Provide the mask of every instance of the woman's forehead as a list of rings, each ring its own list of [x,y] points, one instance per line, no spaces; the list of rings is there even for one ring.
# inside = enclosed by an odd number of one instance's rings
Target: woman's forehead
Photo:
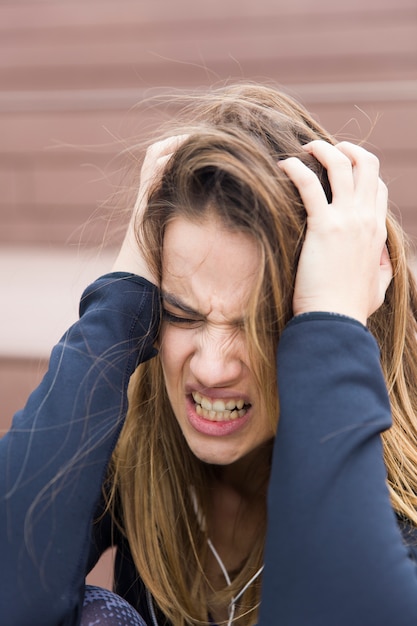
[[[229,313],[235,308],[246,304],[249,300],[259,273],[260,255],[256,241],[246,233],[233,231],[224,227],[217,219],[212,217],[198,223],[178,216],[167,227],[164,240],[162,272],[162,289],[178,298],[192,308],[198,304],[206,309],[212,308],[216,309],[226,307]]]

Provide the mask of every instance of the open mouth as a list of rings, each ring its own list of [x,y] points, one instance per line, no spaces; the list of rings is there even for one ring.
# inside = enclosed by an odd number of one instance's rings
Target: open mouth
[[[226,401],[218,399],[212,402],[210,399],[197,392],[193,392],[192,395],[195,405],[196,414],[210,421],[230,421],[235,420],[244,416],[250,408],[251,404],[246,404],[242,398],[231,398]]]

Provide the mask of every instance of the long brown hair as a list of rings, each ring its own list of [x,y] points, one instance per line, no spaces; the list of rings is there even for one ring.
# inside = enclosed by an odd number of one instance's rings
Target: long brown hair
[[[292,315],[292,300],[297,264],[306,229],[306,214],[297,190],[276,165],[278,160],[297,155],[317,173],[330,201],[331,193],[323,167],[301,149],[302,145],[318,138],[334,143],[334,139],[297,103],[274,88],[250,84],[239,84],[212,91],[199,98],[192,98],[170,130],[170,134],[187,134],[188,138],[169,160],[161,179],[151,191],[140,237],[155,275],[161,277],[164,234],[168,222],[179,214],[197,222],[213,212],[229,229],[249,233],[258,244],[262,261],[247,320],[246,330],[254,372],[262,389],[271,420],[276,426],[279,411],[275,372],[275,351],[281,332]],[[201,519],[206,513],[213,469],[193,456],[184,440],[170,406],[159,361],[157,357],[139,368],[132,381],[129,413],[113,459],[113,488],[121,504],[120,521],[129,543],[138,572],[162,611],[175,625],[207,623],[209,607],[228,603],[262,565],[266,523],[266,487],[271,455],[266,450],[264,467],[257,468],[256,477],[263,483],[259,505],[263,510],[263,522],[257,539],[231,586],[216,592],[209,587],[205,572],[208,530]],[[388,246],[393,266],[394,276],[383,305],[369,320],[369,326],[380,346],[382,364],[391,400],[394,424],[383,436],[389,487],[394,509],[417,525],[417,439],[416,419],[417,399],[416,288],[406,262],[404,235],[390,214],[388,220]],[[259,578],[239,599],[237,615],[240,624],[255,624],[260,596]]]

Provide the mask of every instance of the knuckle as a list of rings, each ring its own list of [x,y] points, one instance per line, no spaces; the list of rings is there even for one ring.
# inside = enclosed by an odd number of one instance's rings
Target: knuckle
[[[381,191],[382,192],[387,196],[388,196],[388,187],[386,183],[380,178],[378,183]]]
[[[343,141],[336,144],[335,147],[337,149],[337,153],[340,159],[345,159],[351,163],[353,159],[354,159],[360,154],[363,149],[356,145],[347,141]]]
[[[368,151],[367,149],[362,146],[347,141],[343,141],[339,143],[338,142],[337,147],[341,153],[345,154],[348,159],[350,155],[355,162],[360,162],[367,163],[374,168],[379,170],[380,164],[379,158],[372,152]]]
[[[345,154],[341,153],[339,153],[336,158],[337,158],[337,167],[342,168],[348,172],[352,172],[352,163],[350,159]]]
[[[156,156],[161,150],[161,141],[158,141],[148,146],[146,153],[150,156]]]
[[[315,139],[307,144],[313,147],[316,146],[321,147],[319,146],[324,146],[328,145],[328,142],[323,140],[324,139]]]
[[[318,181],[317,177],[313,171],[306,167],[304,169],[300,169],[298,176],[298,184],[306,190],[311,188],[317,185]]]
[[[316,177],[313,171],[306,165],[297,157],[290,157],[282,162],[284,170],[293,175],[297,177],[297,180],[307,183],[313,181]]]
[[[373,153],[367,151],[366,154],[367,160],[370,166],[371,166],[377,170],[379,171],[380,166],[380,162],[378,157]]]
[[[354,143],[353,145],[352,143],[345,140],[344,141],[338,142],[335,147],[337,147],[339,150],[350,149],[357,147]]]
[[[146,151],[145,158],[148,162],[156,161],[160,158],[169,155],[176,150],[179,146],[188,136],[184,135],[177,136],[170,136],[156,141],[149,145]]]

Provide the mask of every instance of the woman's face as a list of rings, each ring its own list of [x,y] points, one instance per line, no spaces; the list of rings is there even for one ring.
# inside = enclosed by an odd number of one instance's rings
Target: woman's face
[[[243,323],[259,269],[260,258],[255,241],[249,235],[228,230],[216,219],[211,217],[199,223],[178,217],[168,224],[164,240],[162,290],[164,317],[160,340],[160,355],[167,391],[176,419],[191,450],[202,461],[225,466],[239,460],[273,437],[271,422],[261,401],[261,390],[257,387],[250,363]]]

